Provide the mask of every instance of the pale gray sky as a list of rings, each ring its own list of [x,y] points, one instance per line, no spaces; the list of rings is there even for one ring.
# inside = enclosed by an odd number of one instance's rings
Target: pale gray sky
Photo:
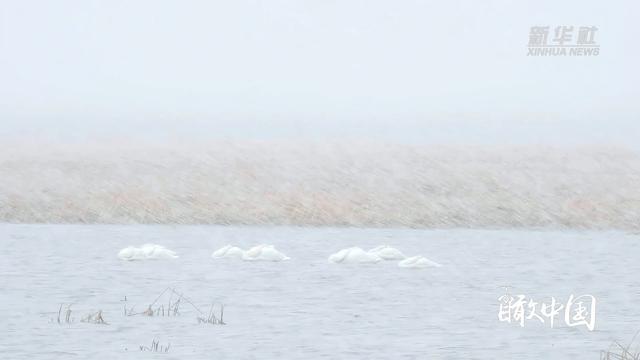
[[[0,135],[75,138],[123,136],[140,137],[368,137],[417,142],[600,142],[634,144],[640,131],[638,22],[640,7],[639,1],[357,1],[242,1],[67,1],[0,0]],[[599,57],[526,57],[529,28],[538,25],[597,25],[596,41],[601,45]]]

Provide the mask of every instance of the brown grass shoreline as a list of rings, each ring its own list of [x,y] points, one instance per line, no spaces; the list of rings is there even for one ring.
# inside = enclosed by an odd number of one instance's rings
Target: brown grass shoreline
[[[190,224],[222,224],[436,228],[464,227],[468,228],[505,227],[612,229],[640,229],[640,154],[616,147],[472,146],[417,146],[364,142],[245,142],[219,141],[205,144],[140,144],[131,142],[88,144],[0,144],[0,222],[19,223]]]

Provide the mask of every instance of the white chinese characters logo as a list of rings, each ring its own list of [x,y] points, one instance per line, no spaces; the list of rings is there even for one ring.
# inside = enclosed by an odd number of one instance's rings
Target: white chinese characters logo
[[[579,26],[576,34],[574,26],[556,26],[552,30],[550,26],[534,26],[530,28],[527,56],[598,56],[600,47],[595,40],[596,33],[599,29],[595,26]],[[549,41],[550,32],[552,32],[552,39]]]
[[[540,303],[521,295],[513,296],[507,293],[498,299],[499,303],[498,319],[502,322],[515,323],[524,328],[526,321],[538,321],[543,324],[549,324],[550,328],[553,328],[557,318],[563,315],[565,324],[570,327],[580,326],[584,326],[590,331],[594,331],[596,314],[595,315],[596,299],[593,295],[570,296],[566,303],[560,303],[553,296],[548,303]]]

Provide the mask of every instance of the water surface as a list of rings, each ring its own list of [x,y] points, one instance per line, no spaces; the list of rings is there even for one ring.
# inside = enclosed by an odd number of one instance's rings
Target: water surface
[[[613,340],[628,342],[640,327],[639,235],[621,232],[474,230],[437,230],[265,227],[60,225],[0,225],[0,240],[5,250],[0,265],[0,327],[5,335],[0,338],[0,352],[5,359],[137,359],[161,356],[166,359],[254,359],[277,358],[300,359],[460,359],[516,358],[521,359],[597,359]],[[544,302],[553,296],[564,302],[572,294],[593,294],[597,299],[596,331],[590,332],[583,327],[568,327],[558,318],[554,328],[530,321],[524,327],[497,321],[498,301],[506,285],[511,291]],[[340,249],[356,245],[366,249],[387,243],[410,255],[423,255],[444,265],[440,268],[416,269],[397,268],[396,262],[362,265],[329,265],[327,257]],[[168,285],[186,294],[199,308],[207,310],[212,302],[225,304],[225,326],[197,324],[197,311],[185,304],[179,317],[123,316],[124,302],[142,312]],[[212,251],[229,243],[245,248],[261,243],[271,243],[293,259],[278,263],[245,262],[229,259],[210,259]],[[119,249],[149,242],[160,244],[178,252],[179,260],[122,262],[116,256]],[[153,339],[172,346],[167,354],[140,353],[139,345],[149,345]],[[56,320],[59,305],[72,303],[74,323],[59,325]],[[101,309],[109,326],[79,322],[82,316]]]

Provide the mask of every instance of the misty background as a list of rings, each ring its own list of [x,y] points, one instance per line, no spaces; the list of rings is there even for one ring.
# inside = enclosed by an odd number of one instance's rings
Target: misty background
[[[33,136],[69,139],[123,137],[322,137],[378,137],[395,141],[484,143],[539,142],[576,143],[608,142],[634,145],[638,130],[639,30],[635,23],[640,7],[636,1],[544,1],[321,1],[45,1],[0,1],[0,132],[4,137]],[[529,29],[538,26],[574,26],[574,37],[579,26],[598,26],[595,40],[602,46],[598,57],[526,57]]]
[[[421,1],[66,1],[0,1],[0,220],[12,222],[129,222],[246,223],[378,226],[536,226],[633,227],[640,211],[639,108],[638,2],[472,1],[425,2]],[[574,26],[574,37],[580,26],[598,26],[595,39],[601,47],[598,57],[526,57],[531,26]]]

